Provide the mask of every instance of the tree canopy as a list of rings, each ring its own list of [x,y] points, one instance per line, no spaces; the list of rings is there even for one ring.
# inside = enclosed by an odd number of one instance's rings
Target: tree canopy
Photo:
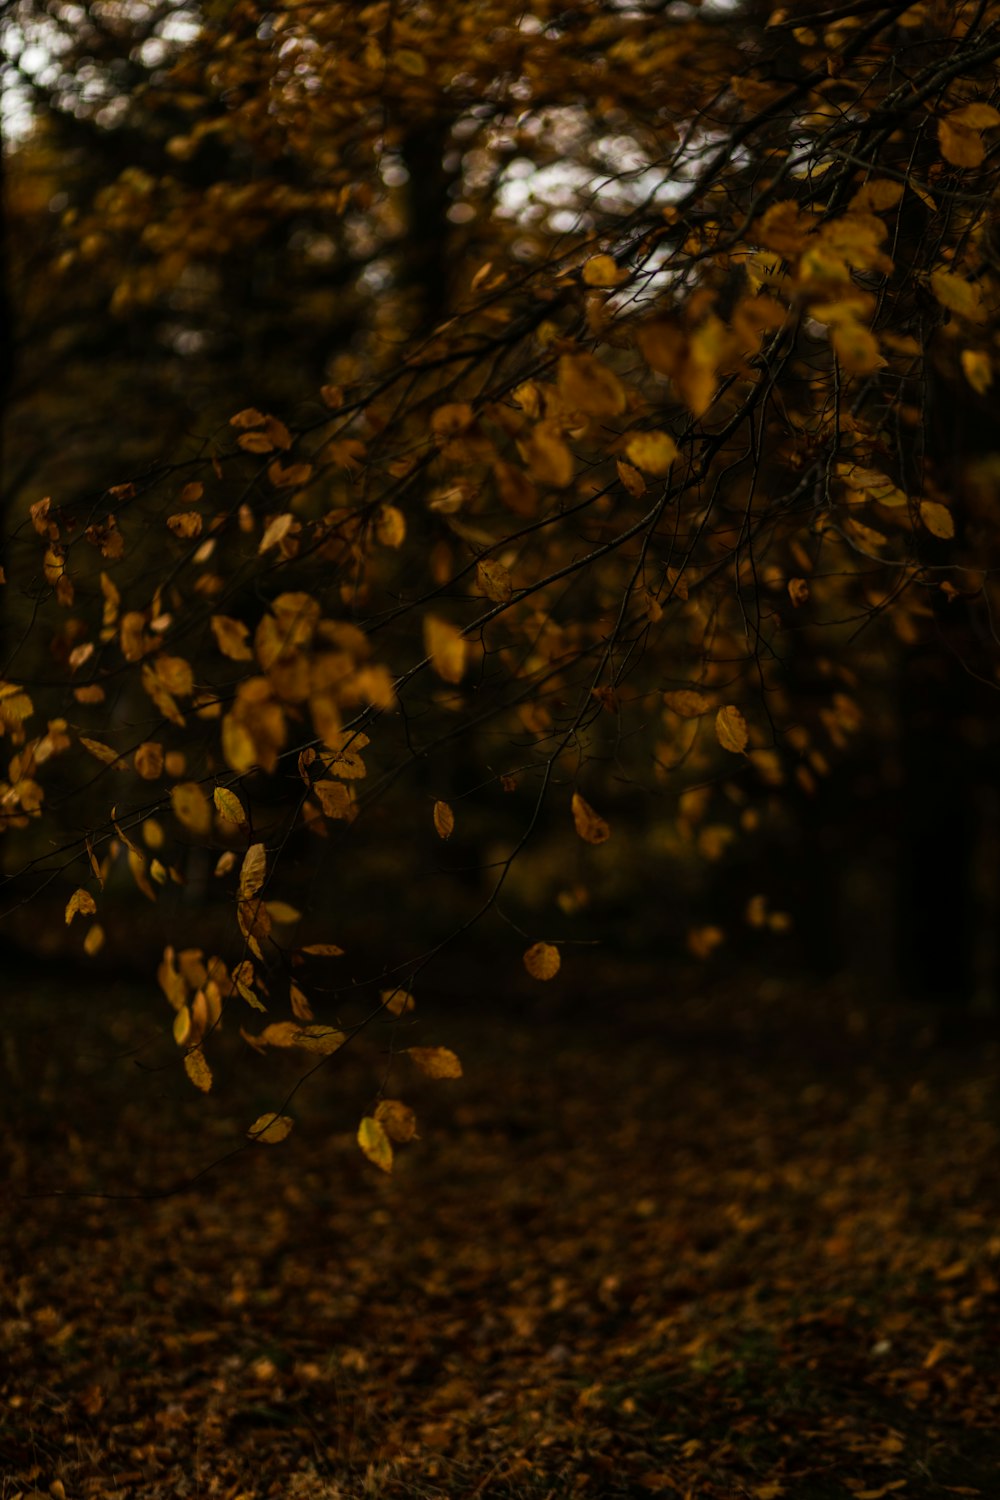
[[[542,983],[579,960],[593,901],[665,901],[664,871],[690,890],[734,850],[760,842],[858,740],[888,744],[900,731],[893,684],[926,646],[973,679],[994,686],[998,460],[991,426],[1000,282],[997,206],[999,7],[986,0],[916,3],[482,3],[72,3],[26,0],[5,12],[8,252],[17,334],[8,395],[2,725],[8,744],[2,797],[6,910],[59,897],[72,942],[90,956],[128,940],[136,902],[155,904],[163,948],[158,977],[182,1062],[196,1088],[210,1090],[219,1024],[235,1021],[252,1048],[300,1049],[312,1067],[347,1045],[403,1052],[358,1130],[361,1149],[382,1169],[414,1131],[404,1067],[448,1079],[462,1067],[449,1048],[414,1044],[414,998],[476,924],[492,923],[511,965]],[[724,924],[680,902],[685,924],[669,940],[706,959],[728,939]],[[780,935],[790,919],[765,890],[746,907],[745,923]],[[249,1127],[256,1140],[281,1140],[292,1120],[279,1110]]]

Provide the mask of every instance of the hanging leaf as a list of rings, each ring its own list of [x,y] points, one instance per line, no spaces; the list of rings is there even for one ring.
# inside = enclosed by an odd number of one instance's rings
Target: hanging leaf
[[[626,443],[627,457],[636,468],[657,477],[665,477],[669,472],[679,453],[676,442],[669,434],[659,431],[651,431],[633,434]]]
[[[723,749],[735,754],[741,754],[745,751],[749,738],[749,731],[742,712],[735,706],[729,705],[719,709],[715,722],[716,736]]]
[[[921,500],[919,507],[920,519],[926,529],[934,536],[943,540],[949,540],[955,536],[954,518],[946,506],[938,502],[929,500]]]
[[[89,892],[82,888],[78,888],[71,896],[65,909],[65,921],[68,926],[77,914],[95,914],[97,909],[95,898]]]
[[[435,673],[446,682],[456,684],[462,680],[466,664],[467,643],[459,630],[449,622],[429,613],[424,618],[424,637],[425,647]]]
[[[381,1099],[375,1109],[374,1118],[384,1129],[390,1139],[400,1145],[417,1138],[416,1115],[412,1109],[401,1101],[394,1099]]]
[[[454,831],[455,825],[455,819],[453,811],[448,803],[439,800],[434,803],[433,812],[433,821],[435,830],[441,840],[448,840]]]
[[[463,1076],[461,1063],[455,1052],[443,1047],[413,1047],[405,1050],[422,1073],[433,1079],[455,1079]]]
[[[199,838],[205,838],[211,831],[211,812],[210,805],[203,789],[198,783],[192,782],[177,783],[171,790],[171,803],[174,814],[182,826]]]
[[[258,1143],[273,1145],[284,1141],[292,1131],[294,1122],[290,1117],[271,1112],[258,1117],[248,1129],[247,1136],[252,1140]]]
[[[393,1165],[393,1148],[388,1134],[382,1123],[374,1117],[364,1117],[361,1122],[357,1134],[358,1143],[365,1156],[377,1167],[385,1173],[391,1173]]]
[[[241,801],[232,791],[227,788],[217,786],[213,790],[213,800],[220,817],[235,827],[247,827],[247,816]]]
[[[198,1045],[186,1053],[184,1059],[184,1067],[187,1075],[196,1088],[205,1093],[209,1092],[212,1086],[212,1074],[202,1048]]]
[[[523,956],[524,966],[530,976],[536,980],[545,981],[552,980],[561,968],[561,955],[559,949],[553,945],[545,942],[537,942],[527,949]]]
[[[598,815],[579,793],[574,792],[572,798],[572,814],[576,832],[582,840],[590,844],[597,845],[604,843],[610,838],[611,830],[605,819]]]

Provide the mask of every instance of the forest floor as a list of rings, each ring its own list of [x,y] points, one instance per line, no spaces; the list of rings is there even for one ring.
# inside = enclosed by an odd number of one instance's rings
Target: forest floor
[[[842,992],[732,984],[680,1001],[656,995],[645,976],[636,1002],[609,988],[606,1005],[528,1019],[484,1000],[442,1010],[421,1038],[456,1047],[466,1067],[460,1082],[415,1081],[402,1093],[418,1109],[422,1139],[400,1150],[391,1179],[366,1163],[353,1140],[366,1085],[339,1059],[295,1098],[296,1131],[281,1147],[252,1146],[187,1189],[156,1199],[43,1196],[52,1189],[120,1194],[169,1187],[226,1152],[232,1099],[196,1096],[176,1067],[148,1074],[103,1031],[96,997],[23,1000],[7,1033],[4,1137],[11,1175],[0,1228],[0,1497],[258,1500],[463,1500],[671,1496],[866,1500],[1000,1494],[1000,1221],[998,1049],[980,1036],[937,1045],[926,1012],[863,1007]]]

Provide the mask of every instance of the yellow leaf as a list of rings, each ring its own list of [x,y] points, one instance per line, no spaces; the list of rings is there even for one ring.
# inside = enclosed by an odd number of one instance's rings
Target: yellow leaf
[[[629,459],[640,470],[658,477],[666,476],[678,455],[677,444],[669,434],[659,431],[651,431],[633,434],[626,443],[626,452]]]
[[[938,502],[929,500],[922,500],[919,506],[920,518],[925,528],[934,536],[943,540],[948,540],[954,537],[955,533],[954,518],[946,506]]]
[[[426,650],[434,670],[444,681],[455,684],[460,682],[464,674],[466,662],[467,643],[459,630],[449,622],[435,615],[429,614],[424,617],[424,640]]]
[[[445,404],[435,410],[431,417],[431,430],[436,440],[443,444],[459,436],[471,426],[475,419],[474,410],[468,402]]]
[[[978,284],[966,281],[963,277],[944,270],[932,272],[929,279],[932,291],[937,301],[946,308],[973,322],[985,321],[986,313],[983,305],[981,289]]]
[[[721,929],[715,926],[706,926],[689,931],[686,941],[688,949],[696,958],[707,959],[711,956],[715,949],[725,942],[725,934]]]
[[[372,1117],[364,1117],[361,1122],[357,1134],[357,1141],[363,1153],[377,1168],[391,1174],[393,1162],[393,1147],[386,1130],[380,1121]]]
[[[96,923],[91,925],[86,934],[83,945],[84,951],[88,956],[94,956],[103,946],[105,939],[105,933],[103,928],[100,924]]]
[[[312,789],[319,801],[324,815],[332,820],[350,819],[353,809],[352,796],[350,791],[342,782],[324,779],[314,783]]]
[[[618,267],[613,257],[607,254],[599,254],[588,259],[583,266],[582,277],[585,284],[594,287],[615,287],[628,279],[629,272]]]
[[[873,179],[862,185],[850,201],[848,207],[853,212],[872,213],[883,212],[895,206],[903,198],[904,184],[887,179]]]
[[[277,900],[266,901],[266,909],[274,922],[287,925],[295,923],[301,919],[301,912],[287,902]]]
[[[293,1121],[290,1117],[269,1112],[258,1117],[248,1129],[247,1134],[253,1141],[266,1144],[278,1144],[287,1138],[293,1127]]]
[[[664,703],[671,711],[686,719],[698,718],[708,712],[712,705],[709,699],[702,693],[691,689],[664,692]]]
[[[284,466],[276,459],[268,468],[268,476],[275,488],[298,488],[303,486],[310,480],[313,470],[312,464],[306,462],[294,463],[290,465]]]
[[[412,994],[401,988],[391,990],[387,989],[381,991],[380,997],[384,1006],[392,1015],[396,1016],[414,1011],[416,1003]]]
[[[594,810],[579,793],[574,792],[572,798],[572,814],[576,831],[580,838],[585,842],[596,845],[608,840],[611,833],[610,827],[606,820],[597,814]]]
[[[449,1049],[441,1047],[413,1047],[406,1050],[421,1072],[432,1079],[454,1079],[462,1076],[462,1067],[459,1059],[455,1053]]]
[[[591,354],[562,355],[558,364],[558,384],[560,392],[570,407],[588,416],[615,416],[624,412],[627,405],[626,391],[616,374]]]
[[[162,745],[157,742],[145,742],[137,748],[134,758],[135,771],[144,779],[150,780],[157,779],[162,775],[164,767],[164,754]]]
[[[967,349],[961,352],[961,366],[969,385],[980,395],[985,394],[992,384],[993,374],[991,359],[987,353],[977,350]]]
[[[397,548],[401,546],[406,536],[406,521],[403,512],[397,507],[386,504],[381,507],[377,514],[375,522],[375,535],[381,545],[392,548]]]
[[[209,1092],[212,1086],[212,1074],[202,1049],[199,1045],[187,1052],[184,1058],[184,1065],[186,1073],[193,1084],[203,1092]]]
[[[332,957],[343,956],[345,950],[334,944],[326,943],[319,943],[303,947],[300,951],[304,954],[312,956]]]
[[[720,708],[716,716],[715,725],[717,739],[721,747],[733,754],[742,754],[746,748],[749,737],[748,728],[743,715],[737,707],[731,705]]]
[[[239,898],[244,901],[252,898],[260,891],[266,872],[266,851],[263,843],[257,843],[249,847],[242,863],[239,881]]]
[[[381,1099],[376,1107],[373,1118],[381,1124],[391,1140],[397,1143],[405,1143],[417,1137],[415,1112],[402,1101],[391,1099]]]
[[[524,967],[532,978],[542,981],[552,980],[561,968],[561,955],[559,949],[553,945],[545,942],[537,942],[527,949],[523,956]]]
[[[979,131],[989,125],[978,126],[972,122],[979,117],[974,111],[984,110],[991,114],[996,114],[987,106],[970,105],[939,118],[937,124],[938,140],[941,154],[950,164],[966,169],[973,169],[981,165],[986,156],[986,148]],[[998,122],[990,120],[989,126]]]
[[[224,616],[216,615],[211,617],[210,623],[220,652],[229,659],[238,660],[253,660],[253,652],[247,641],[249,629],[243,622]]]
[[[393,53],[393,61],[398,69],[406,75],[414,77],[423,77],[427,72],[427,64],[425,59],[419,52],[409,48],[397,48]]]
[[[230,426],[243,430],[263,425],[267,419],[265,415],[255,408],[251,407],[241,410],[229,419]]]
[[[798,607],[806,603],[810,595],[808,582],[802,577],[794,577],[788,581],[787,588],[788,594],[793,606]]]
[[[87,914],[96,913],[97,908],[95,899],[89,892],[79,887],[70,898],[65,909],[65,921],[68,926],[78,913]]]
[[[877,339],[871,330],[853,318],[848,318],[836,324],[830,332],[830,341],[841,367],[846,373],[859,375],[870,374],[881,367],[882,360]]]
[[[194,782],[183,782],[174,786],[171,791],[171,803],[174,814],[182,825],[197,837],[206,837],[211,831],[211,812],[208,800],[201,786]]]
[[[128,771],[128,765],[113,748],[99,741],[80,735],[80,743],[92,756],[119,771]],[[17,700],[7,700],[7,702],[0,706],[0,712],[8,707],[9,702]],[[7,714],[3,713],[3,717],[7,718]]]
[[[262,537],[257,551],[262,554],[271,549],[278,546],[289,533],[295,522],[295,518],[292,513],[286,512],[273,517],[267,526]]]
[[[202,483],[198,481],[193,481],[183,486],[178,497],[180,503],[185,504],[194,504],[201,500],[204,494],[204,487]]]
[[[511,598],[513,591],[513,583],[510,572],[499,562],[489,559],[484,559],[477,562],[476,575],[477,588],[487,597],[496,603],[505,603]]]
[[[433,812],[433,820],[435,831],[442,840],[448,840],[454,831],[455,821],[453,810],[446,802],[439,800],[434,803]]]
[[[565,442],[558,426],[550,421],[542,421],[527,436],[519,441],[518,448],[528,466],[532,477],[540,484],[557,488],[565,488],[572,482],[575,470],[575,462],[571,451]]]
[[[640,498],[646,491],[646,483],[638,469],[620,459],[616,463],[616,468],[620,479],[628,494],[634,498]]]
[[[177,536],[183,539],[191,539],[200,535],[203,527],[202,516],[198,513],[189,511],[172,515],[167,518],[168,528]]]
[[[273,452],[275,446],[270,437],[263,431],[243,433],[237,440],[238,446],[245,451],[255,454],[267,454]]]
[[[289,987],[290,1004],[293,1014],[297,1020],[308,1023],[314,1021],[314,1014],[308,998],[296,982],[292,980]]]
[[[192,1018],[189,1006],[185,1003],[180,1008],[175,1015],[172,1031],[174,1040],[178,1046],[183,1047],[187,1045],[192,1035]]]
[[[217,786],[213,790],[213,800],[220,817],[230,824],[239,827],[246,827],[248,821],[244,808],[239,798],[229,789]]]

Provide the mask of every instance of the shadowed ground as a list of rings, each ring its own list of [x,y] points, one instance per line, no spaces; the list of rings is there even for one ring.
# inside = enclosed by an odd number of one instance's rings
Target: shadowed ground
[[[151,1202],[15,1196],[53,1187],[114,1192],[168,1185],[224,1153],[256,1108],[280,1104],[273,1060],[203,1101],[172,1066],[140,1073],[127,1042],[149,1033],[149,996],[135,997],[113,1043],[88,997],[31,996],[8,1033],[6,1103],[14,1189],[3,1216],[1,1494],[143,1497],[534,1497],[650,1495],[835,1497],[995,1495],[1000,1464],[997,1050],[980,1037],[942,1052],[923,1014],[887,1009],[867,1015],[843,995],[734,987],[682,1002],[658,994],[647,975],[608,992],[642,997],[530,1022],[483,1001],[423,1019],[419,1040],[453,1044],[466,1065],[461,1083],[419,1081],[401,1065],[395,1089],[418,1109],[422,1140],[399,1151],[395,1176],[385,1179],[361,1159],[352,1134],[378,1080],[369,1063],[339,1058],[291,1103],[297,1129],[282,1147],[249,1149],[185,1192]]]

